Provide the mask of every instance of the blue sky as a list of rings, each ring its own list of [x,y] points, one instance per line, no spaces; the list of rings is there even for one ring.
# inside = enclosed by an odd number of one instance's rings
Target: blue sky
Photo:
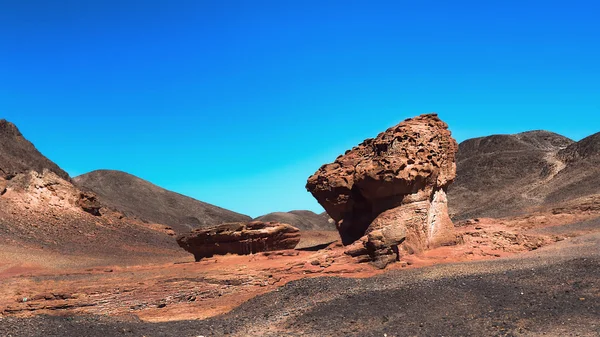
[[[13,121],[38,148],[73,176],[99,168],[124,170],[161,186],[253,217],[276,210],[309,209],[320,212],[321,208],[304,188],[306,178],[324,163],[329,162],[349,148],[410,116],[435,111],[448,123],[458,141],[484,135],[546,129],[577,140],[600,130],[600,8],[596,1],[369,1],[60,1],[0,1],[0,117]]]

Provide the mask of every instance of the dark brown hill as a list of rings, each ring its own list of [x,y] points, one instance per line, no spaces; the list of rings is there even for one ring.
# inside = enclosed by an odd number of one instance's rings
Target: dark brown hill
[[[534,207],[565,201],[588,195],[600,193],[600,171],[598,163],[600,156],[600,136],[597,134],[576,142],[557,134],[545,131],[533,131],[512,135],[497,135],[466,140],[460,144],[457,159],[457,178],[449,190],[449,205],[455,220],[473,217],[499,217],[524,213]]]
[[[564,162],[565,168],[558,173],[547,191],[547,202],[555,203],[570,200],[582,196],[600,193],[600,133],[597,133],[572,144],[563,150],[559,151],[558,158]]]
[[[567,147],[559,152],[559,155],[562,160],[566,162],[571,163],[583,161],[588,161],[594,163],[600,162],[600,132],[592,135],[585,138],[578,142],[572,144]]]
[[[320,231],[327,230],[336,230],[335,225],[329,222],[330,217],[325,213],[317,214],[311,211],[305,210],[295,210],[288,212],[278,212],[270,213],[256,218],[253,220],[268,222],[272,221],[276,222],[289,224],[303,231],[310,230],[316,230]]]
[[[189,232],[191,229],[217,225],[226,222],[242,222],[252,220],[248,216],[237,213],[164,189],[149,182],[124,172],[108,170],[98,170],[73,178],[75,184],[84,189],[90,190],[98,195],[100,202],[123,213],[128,216],[133,216],[145,221],[171,226],[177,233]]]
[[[25,173],[29,171],[35,171],[41,173],[46,168],[65,180],[69,180],[69,175],[58,166],[39,152],[32,143],[25,139],[21,133],[15,125],[3,119],[0,122],[0,178],[9,179],[20,173]]]

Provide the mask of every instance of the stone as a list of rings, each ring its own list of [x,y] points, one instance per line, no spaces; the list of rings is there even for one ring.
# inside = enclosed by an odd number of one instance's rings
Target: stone
[[[77,204],[86,212],[95,216],[100,216],[102,215],[100,211],[103,207],[100,203],[97,198],[93,193],[87,192],[81,192]]]
[[[235,254],[242,255],[252,254],[261,252],[290,249],[294,249],[300,240],[300,234],[299,229],[287,224],[272,222],[253,221],[247,223],[241,222],[227,223],[207,228],[196,229],[187,234],[181,235],[177,238],[178,245],[194,255],[196,261],[200,261],[202,258],[211,257],[215,255]]]
[[[400,253],[414,253],[441,245],[450,243],[455,240],[454,227],[448,215],[446,191],[456,176],[455,157],[458,147],[447,126],[436,114],[426,114],[407,120],[381,133],[375,139],[368,139],[339,157],[332,163],[324,165],[308,179],[306,187],[323,207],[335,223],[344,245],[348,245],[347,254],[369,260],[381,268],[398,259]]]

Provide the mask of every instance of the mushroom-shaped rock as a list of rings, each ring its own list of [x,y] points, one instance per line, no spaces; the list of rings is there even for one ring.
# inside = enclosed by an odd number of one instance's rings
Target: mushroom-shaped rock
[[[229,253],[243,255],[251,254],[259,252],[279,250],[292,249],[300,242],[300,234],[298,229],[290,225],[274,222],[253,221],[248,223],[241,222],[227,223],[212,227],[192,230],[189,234],[180,235],[177,239],[179,246],[194,255],[196,261],[200,261],[203,258],[215,255],[224,255]]]
[[[458,146],[446,124],[434,114],[425,114],[405,121],[385,131],[373,139],[368,139],[339,157],[332,163],[324,165],[308,179],[306,187],[323,207],[335,222],[343,243],[349,246],[346,252],[365,261],[373,261],[377,266],[384,267],[390,262],[398,258],[399,249],[410,254],[455,240],[453,225],[448,215],[446,193],[447,188],[456,175],[455,156]]]

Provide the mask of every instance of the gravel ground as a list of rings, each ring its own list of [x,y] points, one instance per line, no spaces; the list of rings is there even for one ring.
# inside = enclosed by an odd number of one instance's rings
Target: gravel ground
[[[587,233],[597,231],[600,227],[600,218],[597,218],[565,225],[546,227],[538,229],[532,231],[533,234],[550,235],[566,235],[573,234],[573,236],[581,235],[579,233]]]
[[[441,265],[419,269],[391,271],[380,276],[364,279],[348,279],[336,277],[305,279],[289,283],[276,291],[254,298],[225,315],[201,321],[179,321],[164,323],[151,323],[107,317],[58,317],[40,316],[28,319],[0,318],[0,336],[221,336],[225,335],[246,336],[537,336],[600,336],[600,234],[592,234],[567,240],[549,247],[518,256],[490,261]]]

